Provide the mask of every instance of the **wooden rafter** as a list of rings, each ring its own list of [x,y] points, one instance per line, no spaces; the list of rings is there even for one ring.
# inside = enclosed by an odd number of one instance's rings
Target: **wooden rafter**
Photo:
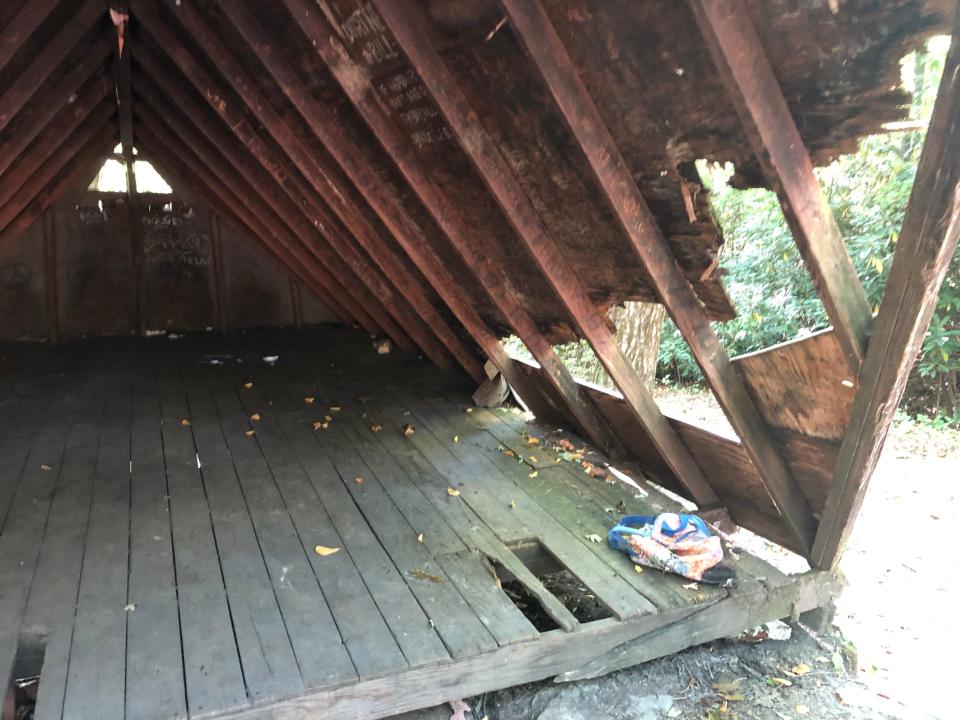
[[[699,504],[706,508],[717,507],[719,500],[685,446],[659,410],[642,380],[622,352],[603,314],[591,300],[573,268],[543,224],[534,207],[426,35],[419,29],[415,18],[386,2],[377,2],[380,12],[397,41],[443,114],[453,134],[472,161],[515,230],[604,366],[662,457]]]
[[[30,144],[45,127],[65,113],[75,112],[76,99],[81,89],[97,72],[102,70],[106,58],[111,50],[112,43],[109,35],[104,34],[91,48],[48,93],[44,95],[41,102],[33,103],[20,114],[16,128],[0,140],[0,178],[4,175],[14,161]],[[108,91],[109,85],[105,79],[98,78],[93,82]]]
[[[169,180],[174,187],[184,189],[195,199],[204,203],[215,213],[217,217],[235,230],[256,240],[275,261],[281,271],[302,283],[326,304],[332,300],[323,286],[319,285],[302,267],[274,247],[270,238],[261,238],[253,227],[222,199],[224,193],[216,191],[209,186],[192,167],[188,166],[172,155],[161,142],[148,131],[144,133],[141,128],[137,136],[149,158],[150,162]],[[356,322],[335,299],[328,307],[344,323]],[[220,321],[222,328],[225,322],[222,317]]]
[[[379,265],[381,269],[414,305],[425,322],[434,328],[438,336],[454,356],[460,358],[461,364],[478,382],[484,378],[483,371],[474,351],[468,348],[426,297],[392,251],[364,216],[345,202],[333,204],[342,222],[352,229],[357,241]],[[312,94],[289,63],[279,53],[273,52],[269,36],[247,7],[236,4],[229,6],[229,17],[253,49],[256,55],[314,132],[322,140],[328,139],[324,115],[331,115]],[[321,167],[318,174],[308,167],[307,177],[317,179],[318,191],[325,192],[325,197],[342,198],[346,195],[333,181],[334,174]],[[187,16],[188,23],[197,18]]]
[[[953,23],[952,43],[945,63],[942,79],[895,252],[884,295],[862,369],[860,383],[836,465],[833,482],[813,548],[812,563],[817,566],[830,569],[837,564],[860,507],[888,431],[937,304],[938,293],[960,238],[960,7]]]
[[[21,160],[34,169],[5,204],[0,208],[0,230],[4,229],[43,191],[44,187],[54,179],[59,171],[81,150],[85,148],[99,136],[103,128],[114,115],[114,109],[108,102],[102,102],[65,136],[61,134],[53,138],[56,147],[50,148],[47,142],[42,143],[38,150],[35,164],[32,152]]]
[[[24,3],[20,9],[0,31],[0,73],[10,60],[29,37],[50,14],[59,3],[59,0],[36,0]]]
[[[79,142],[83,129],[79,130],[52,155],[24,189],[23,199],[16,197],[10,202],[17,202],[20,209],[14,220],[4,226],[0,223],[0,248],[9,240],[22,234],[60,197],[83,180],[89,180],[101,163],[103,154],[117,141],[112,121],[108,121],[83,143]]]
[[[141,121],[149,124],[151,131],[169,146],[170,150],[179,156],[182,162],[189,164],[203,163],[213,175],[207,186],[214,187],[221,185],[238,200],[241,206],[249,209],[255,218],[248,221],[249,226],[255,229],[258,237],[271,237],[299,264],[305,267],[314,283],[322,286],[327,297],[333,297],[372,334],[379,333],[382,327],[379,323],[380,318],[371,316],[361,300],[363,296],[350,294],[325,265],[310,254],[282,222],[267,200],[257,196],[259,191],[271,196],[263,186],[255,189],[247,179],[232,172],[223,153],[208,143],[202,143],[190,126],[177,120],[174,113],[162,111],[147,100],[137,109]]]
[[[513,30],[544,80],[625,232],[652,279],[661,300],[684,337],[722,407],[763,480],[766,488],[802,548],[809,551],[816,531],[816,520],[800,488],[781,455],[775,440],[712,328],[705,311],[688,280],[683,274],[636,183],[633,176],[543,7],[538,1],[501,0]]]
[[[14,117],[34,95],[52,73],[65,62],[70,54],[91,29],[98,20],[103,22],[104,6],[101,0],[84,0],[75,14],[69,18],[64,26],[47,44],[44,52],[40,53],[16,78],[0,97],[0,132],[4,129]]]
[[[220,70],[253,114],[263,125],[310,185],[298,190],[308,216],[325,226],[338,227],[338,222],[329,216],[331,208],[337,214],[345,229],[342,239],[343,251],[357,253],[353,248],[356,242],[363,248],[378,248],[369,252],[375,263],[377,256],[388,257],[389,253],[366,218],[350,204],[347,191],[332,184],[331,172],[320,167],[312,151],[301,140],[285,120],[256,90],[254,84],[220,38],[209,30],[204,19],[189,2],[172,7],[180,16],[185,28],[197,38],[205,53]],[[475,355],[462,342],[412,280],[405,275],[393,275],[399,292],[393,304],[412,305],[419,315],[406,315],[405,324],[413,332],[418,332],[418,343],[431,360],[444,368],[449,365],[438,339],[448,348],[468,373],[478,381],[483,378],[482,368]],[[243,6],[237,5],[231,8],[239,12]]]
[[[808,268],[854,374],[859,372],[873,323],[866,295],[847,252],[839,228],[815,175],[812,161],[794,120],[773,69],[742,0],[689,0],[703,37],[761,166],[777,193],[785,218]]]
[[[170,131],[159,123],[154,125],[149,115],[141,115],[138,135],[153,148],[154,159],[158,157],[157,148],[163,148],[167,166],[188,168],[192,177],[198,178],[192,185],[202,187],[235,217],[239,218],[245,228],[265,246],[277,259],[305,282],[334,312],[343,317],[352,317],[351,308],[347,307],[341,297],[331,292],[332,280],[323,270],[301,256],[278,238],[259,216],[259,206],[244,203],[242,194],[237,196],[234,183],[227,184],[203,163],[197,161],[197,154]],[[178,169],[176,174],[181,177],[187,176],[187,171]],[[144,113],[146,106],[138,107],[138,113]],[[378,328],[371,319],[367,319],[373,328]]]
[[[109,86],[105,83],[97,83],[88,88],[66,112],[61,111],[56,120],[40,134],[38,139],[29,148],[9,169],[0,185],[0,207],[6,205],[27,180],[76,128],[80,126],[95,110],[104,113],[103,100],[108,96]]]
[[[495,267],[482,251],[474,230],[459,208],[452,203],[417,159],[409,143],[383,108],[364,70],[352,61],[316,11],[304,3],[292,1],[286,3],[324,61],[434,219],[485,290],[547,373],[573,421],[602,448],[616,448],[618,443],[590,402],[580,391],[551,346],[522,305],[518,294],[503,271]],[[542,404],[532,390],[523,391],[528,382],[516,373],[498,340],[480,319],[469,315],[455,286],[451,288],[448,273],[428,254],[420,250],[415,224],[395,197],[386,194],[375,180],[376,174],[341,131],[335,118],[321,115],[322,108],[317,108],[317,130],[328,149],[417,265],[477,339],[486,353],[511,384],[518,382],[517,390],[536,411],[535,403]]]

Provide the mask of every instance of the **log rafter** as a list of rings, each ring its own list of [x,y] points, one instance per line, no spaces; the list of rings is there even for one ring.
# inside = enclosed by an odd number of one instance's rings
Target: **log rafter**
[[[797,482],[783,458],[779,447],[710,324],[704,308],[680,268],[599,111],[577,72],[548,15],[538,0],[500,0],[511,26],[546,85],[589,164],[598,183],[637,254],[650,274],[659,297],[685,339],[723,409],[764,482],[764,486],[804,551],[809,552],[816,530],[816,520]]]
[[[859,373],[873,324],[870,306],[845,246],[838,226],[814,172],[813,162],[800,134],[777,79],[748,13],[741,0],[689,0],[704,39],[761,166],[777,194],[786,220],[844,350],[851,370],[855,376]]]

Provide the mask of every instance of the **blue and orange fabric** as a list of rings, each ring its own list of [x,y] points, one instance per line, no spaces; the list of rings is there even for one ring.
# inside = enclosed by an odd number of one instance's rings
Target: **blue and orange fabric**
[[[720,538],[712,534],[704,521],[696,515],[664,513],[656,516],[625,516],[608,533],[608,543],[611,548],[626,553],[634,563],[676,574],[695,581],[701,581],[705,573],[723,560],[724,554]]]

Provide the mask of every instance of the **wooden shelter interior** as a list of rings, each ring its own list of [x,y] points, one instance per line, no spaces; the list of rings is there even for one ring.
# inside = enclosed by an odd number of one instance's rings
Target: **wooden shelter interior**
[[[378,718],[533,680],[591,678],[776,619],[826,608],[843,585],[837,567],[960,234],[960,20],[954,0],[420,0],[11,0],[0,4],[0,676],[9,687],[0,716],[7,720],[30,687],[38,718]],[[882,303],[871,309],[814,172],[906,113],[899,61],[935,34],[954,37]],[[736,315],[717,263],[724,239],[696,164],[700,160],[733,164],[732,185],[773,189],[833,327],[747,356],[729,358],[713,328]],[[733,430],[723,433],[663,412],[619,347],[607,310],[628,300],[661,303],[684,337]],[[735,583],[714,588],[634,565],[602,540],[621,515],[694,510],[721,531]],[[576,381],[554,347],[581,338],[589,344],[617,391]],[[529,412],[474,406],[473,391],[503,380]],[[741,529],[802,569],[783,572],[738,543]],[[586,589],[593,612],[576,607],[551,584],[562,575]],[[501,341],[515,335],[537,362],[511,357]]]

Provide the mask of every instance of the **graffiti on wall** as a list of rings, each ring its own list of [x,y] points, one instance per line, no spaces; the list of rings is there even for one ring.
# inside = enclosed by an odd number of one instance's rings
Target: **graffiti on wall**
[[[142,220],[144,229],[143,238],[143,257],[146,264],[174,264],[195,267],[205,267],[211,265],[211,244],[209,235],[195,231],[184,216],[172,212],[154,215],[143,215]]]

